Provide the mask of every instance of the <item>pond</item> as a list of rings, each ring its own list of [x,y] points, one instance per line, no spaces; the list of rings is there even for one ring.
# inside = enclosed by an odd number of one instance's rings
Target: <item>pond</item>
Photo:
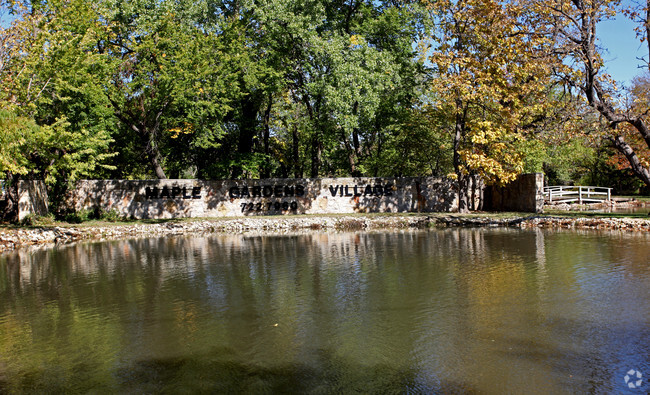
[[[220,235],[129,240],[65,246],[0,254],[0,392],[133,393],[183,392],[238,393],[405,393],[648,393],[650,373],[650,238],[646,233],[582,232],[505,229],[447,229],[443,230],[364,233],[310,233],[290,235]]]

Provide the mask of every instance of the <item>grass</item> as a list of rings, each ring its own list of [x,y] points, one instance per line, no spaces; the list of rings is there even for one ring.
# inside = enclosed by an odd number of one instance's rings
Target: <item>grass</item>
[[[650,219],[648,213],[615,213],[597,212],[575,211],[553,210],[545,210],[543,216],[552,216],[568,218],[631,218]]]
[[[646,203],[650,202],[650,196],[630,195],[628,196],[615,196],[612,198],[618,198],[633,199],[640,202],[646,202]]]

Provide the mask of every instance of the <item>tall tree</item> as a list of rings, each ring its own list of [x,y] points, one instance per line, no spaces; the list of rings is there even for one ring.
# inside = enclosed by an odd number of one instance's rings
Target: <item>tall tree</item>
[[[0,73],[3,88],[0,92],[0,120],[3,140],[0,164],[0,171],[4,171],[9,203],[4,218],[15,219],[17,212],[17,185],[20,178],[37,178],[44,179],[53,195],[67,184],[85,176],[95,175],[103,168],[110,168],[105,161],[113,155],[107,150],[111,140],[108,130],[111,113],[106,111],[106,102],[102,100],[101,86],[92,78],[82,78],[98,66],[93,42],[97,31],[93,28],[92,9],[83,1],[63,2],[54,1],[46,4],[12,3],[11,8],[17,18],[8,29],[3,29],[2,62]]]
[[[549,74],[553,60],[547,56],[548,40],[534,32],[535,17],[516,2],[503,3],[491,0],[471,0],[453,1],[441,0],[428,3],[435,25],[429,59],[433,66],[435,74],[431,84],[432,100],[425,109],[433,113],[434,118],[443,119],[452,138],[454,175],[458,182],[459,208],[461,212],[470,210],[469,189],[473,179],[479,177],[489,183],[503,184],[512,181],[523,169],[522,143],[527,137],[527,129],[543,113]]]
[[[391,99],[396,107],[414,105],[413,87],[416,83],[415,55],[412,46],[415,29],[411,10],[382,2],[359,1],[347,2],[328,2],[320,1],[288,2],[268,0],[256,3],[252,8],[252,14],[262,46],[275,61],[269,63],[282,72],[282,77],[269,99],[275,99],[272,103],[266,102],[264,119],[275,120],[275,125],[281,128],[271,131],[292,141],[287,147],[291,147],[292,154],[284,157],[296,157],[295,152],[304,152],[307,157],[311,176],[316,177],[322,174],[360,174],[366,169],[362,163],[370,154],[377,137],[376,130],[385,127],[383,123],[396,122],[387,116],[383,122],[378,115],[391,105],[386,103]],[[288,100],[305,122],[281,121],[282,114],[295,114],[295,111],[284,112]],[[295,150],[295,140],[306,146]]]
[[[616,0],[574,0],[568,1],[555,0],[542,2],[532,1],[531,6],[548,17],[547,24],[553,25],[553,37],[556,41],[556,51],[565,56],[566,60],[558,70],[558,74],[567,85],[580,91],[589,105],[596,110],[608,123],[610,127],[605,137],[627,160],[635,175],[650,187],[650,169],[647,158],[640,157],[639,152],[626,136],[631,128],[644,143],[646,147],[650,147],[650,131],[647,118],[648,107],[635,104],[628,106],[619,100],[616,84],[605,71],[597,34],[599,22],[609,19],[622,11],[621,3]],[[639,31],[650,52],[650,42],[648,42],[648,1],[637,9],[630,11],[630,15],[638,19],[641,24]]]
[[[105,80],[107,94],[117,117],[136,140],[154,175],[159,178],[167,178],[161,144],[167,140],[174,152],[188,152],[193,148],[215,146],[222,134],[221,121],[231,109],[232,100],[239,95],[237,79],[242,69],[241,61],[244,45],[240,32],[226,25],[227,21],[219,20],[223,25],[209,20],[201,23],[206,11],[201,7],[202,3],[142,0],[128,3],[107,1],[103,10],[109,29],[98,45],[111,70],[111,75]],[[177,139],[182,135],[190,135],[191,139]],[[179,142],[187,142],[190,146],[179,146]]]

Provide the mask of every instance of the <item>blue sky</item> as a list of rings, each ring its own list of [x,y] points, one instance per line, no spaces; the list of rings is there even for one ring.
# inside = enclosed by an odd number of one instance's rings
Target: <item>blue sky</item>
[[[642,58],[648,59],[648,54],[647,43],[642,43],[637,39],[634,30],[636,24],[623,16],[621,14],[617,19],[602,22],[599,24],[597,33],[600,39],[601,46],[607,49],[603,53],[603,58],[608,72],[617,82],[622,83],[628,86],[633,77],[644,72],[644,70],[637,67],[644,63],[636,58]]]

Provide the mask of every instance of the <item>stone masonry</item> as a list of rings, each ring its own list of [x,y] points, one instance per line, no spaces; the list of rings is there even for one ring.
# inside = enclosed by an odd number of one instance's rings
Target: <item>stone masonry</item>
[[[449,212],[457,209],[457,200],[452,181],[440,178],[421,177],[417,178],[332,178],[308,179],[223,180],[209,181],[179,179],[169,180],[81,180],[68,196],[68,205],[76,211],[99,208],[117,211],[120,215],[131,218],[231,217],[265,215],[312,214],[390,212]]]

